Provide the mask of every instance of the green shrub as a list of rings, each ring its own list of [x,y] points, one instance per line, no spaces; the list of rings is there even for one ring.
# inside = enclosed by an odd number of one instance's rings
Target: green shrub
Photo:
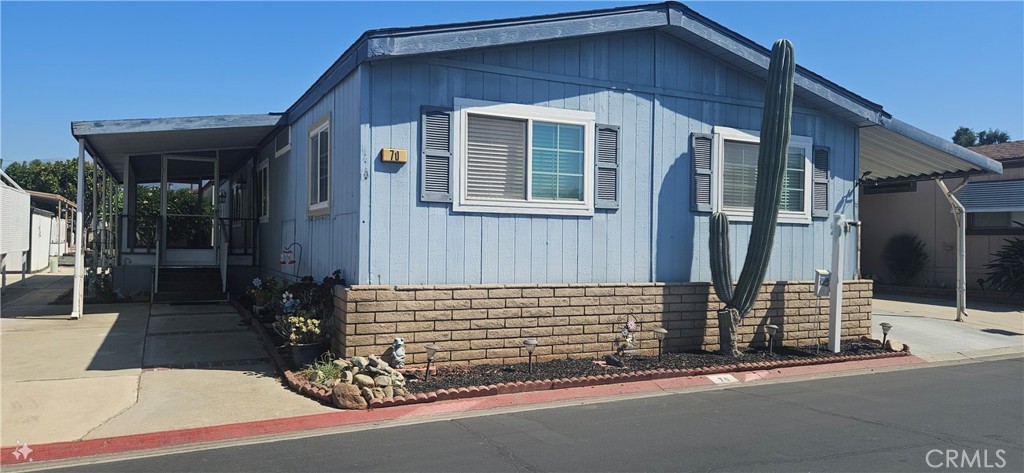
[[[909,233],[903,233],[891,237],[885,245],[883,255],[884,261],[892,279],[893,284],[900,285],[906,285],[923,270],[929,259],[925,249],[925,244],[918,239],[916,235]]]
[[[995,258],[992,263],[985,265],[989,270],[986,282],[986,288],[997,291],[1012,293],[1024,292],[1024,239],[1015,238],[1006,240],[1006,244],[998,251],[993,254]]]

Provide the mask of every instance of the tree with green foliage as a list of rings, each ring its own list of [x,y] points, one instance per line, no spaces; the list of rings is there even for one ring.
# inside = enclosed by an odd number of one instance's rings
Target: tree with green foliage
[[[978,132],[978,144],[983,145],[1003,143],[1010,141],[1010,137],[1007,132],[999,129],[988,129],[990,130]]]
[[[971,129],[961,125],[955,132],[951,140],[956,144],[963,147],[968,147],[976,145],[977,141],[977,134]]]
[[[72,202],[76,202],[77,196],[77,158],[67,160],[49,161],[44,161],[37,159],[25,162],[13,162],[6,167],[5,172],[24,189],[55,194],[65,197]],[[88,219],[91,215],[93,178],[92,173],[92,162],[85,161],[85,203],[83,210]]]
[[[970,128],[961,125],[955,132],[951,140],[959,146],[966,147],[1003,143],[1010,141],[1010,136],[1006,131],[998,129],[990,129],[977,132]]]

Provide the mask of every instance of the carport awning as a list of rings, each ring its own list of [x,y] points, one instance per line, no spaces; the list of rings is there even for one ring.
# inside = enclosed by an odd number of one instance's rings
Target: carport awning
[[[967,183],[957,196],[957,198],[969,213],[974,212],[1019,212],[1024,211],[1024,180],[1007,180],[1003,181],[979,181]]]
[[[867,126],[860,129],[860,173],[871,172],[865,179],[877,181],[908,180],[922,180],[940,177],[954,177],[982,173],[1002,173],[1002,165],[997,161],[944,140],[896,119],[882,120],[882,125]]]
[[[255,149],[259,144],[278,124],[282,117],[278,114],[258,114],[144,119],[89,121],[72,122],[72,133],[77,138],[84,138],[89,152],[94,158],[100,161],[116,180],[124,182],[123,169],[128,156],[137,155],[185,152],[207,150],[238,150]]]

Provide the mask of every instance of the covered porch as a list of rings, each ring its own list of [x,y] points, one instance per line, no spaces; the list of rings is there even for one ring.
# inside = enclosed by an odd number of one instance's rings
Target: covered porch
[[[72,122],[72,132],[79,143],[79,200],[83,200],[84,160],[88,154],[94,162],[92,213],[79,220],[89,226],[87,245],[76,244],[93,255],[87,262],[83,252],[77,252],[73,316],[81,313],[81,296],[85,290],[95,293],[105,291],[125,297],[149,293],[153,302],[226,300],[232,279],[245,279],[258,266],[259,222],[261,199],[258,181],[269,177],[258,175],[254,160],[259,146],[278,124],[279,114]]]

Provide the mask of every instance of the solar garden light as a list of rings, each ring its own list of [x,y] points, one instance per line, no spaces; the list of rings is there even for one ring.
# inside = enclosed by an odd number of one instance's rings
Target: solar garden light
[[[887,336],[893,325],[887,322],[884,322],[879,325],[881,326],[883,331],[883,335],[882,346],[884,347],[886,342]]]
[[[775,334],[777,333],[779,326],[772,324],[770,324],[765,326],[768,335],[769,343],[768,341],[769,347],[769,352],[771,355],[773,347]]]
[[[658,342],[658,361],[660,362],[662,359],[662,345],[665,338],[668,332],[664,327],[658,327],[653,329],[655,335]]]
[[[528,338],[523,341],[529,356],[528,372],[532,374],[532,369],[533,365],[532,356],[534,351],[538,344],[538,341],[534,338]]]
[[[425,347],[427,358],[427,365],[424,380],[425,382],[429,377],[429,375],[432,362],[436,353],[440,348],[436,343],[426,344]]]

